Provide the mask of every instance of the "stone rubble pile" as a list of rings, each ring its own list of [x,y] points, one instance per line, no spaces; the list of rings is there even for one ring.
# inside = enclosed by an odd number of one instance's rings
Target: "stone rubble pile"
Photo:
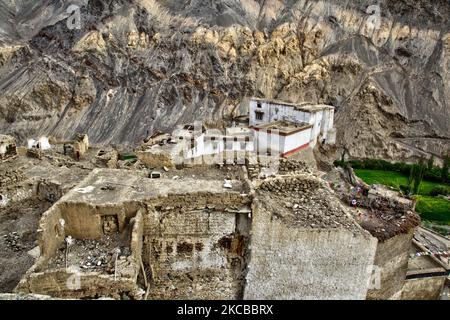
[[[281,202],[287,210],[284,212],[287,212],[290,219],[294,224],[314,228],[337,228],[342,226],[348,228],[354,228],[355,226],[353,222],[349,220],[344,210],[337,204],[332,203],[329,199],[330,195],[322,189],[315,192],[307,192],[303,194],[299,194],[298,192],[290,192],[286,193],[284,198],[290,200],[283,202]]]
[[[328,228],[337,228],[342,227],[352,230],[359,230],[358,226],[350,217],[340,203],[338,199],[334,197],[332,193],[324,187],[323,183],[319,180],[307,175],[291,176],[273,179],[264,181],[259,189],[259,193],[265,203],[266,208],[277,218],[279,218],[293,226],[301,226],[315,229]]]
[[[259,163],[253,163],[247,165],[248,175],[249,179],[253,180],[254,179],[258,179],[259,175],[261,171],[261,167]]]
[[[24,180],[26,178],[24,174],[20,170],[16,170],[2,169],[4,170],[0,170],[0,188],[3,188],[8,186],[19,182]]]
[[[343,191],[341,195],[341,200],[349,205],[352,205],[352,201],[356,201],[354,205],[357,209],[359,213],[359,224],[382,242],[396,235],[404,233],[408,233],[410,229],[415,227],[420,224],[420,217],[414,212],[413,201],[409,204],[400,202],[397,198],[393,197],[378,195],[374,197],[370,197],[361,193],[355,193],[353,189],[349,191]]]
[[[21,238],[18,232],[12,232],[3,236],[4,240],[8,247],[9,248],[14,251],[17,252],[24,250],[25,248],[20,242]]]
[[[309,170],[308,165],[307,167],[306,163],[300,161],[281,158],[279,164],[279,173],[282,174],[292,172],[308,172]]]
[[[80,268],[81,270],[92,271],[99,271],[109,273],[114,273],[115,263],[117,256],[117,260],[125,259],[131,255],[131,251],[129,247],[120,247],[115,240],[111,236],[107,236],[99,240],[80,240],[76,239],[73,244],[69,246],[67,254],[67,266]],[[67,246],[62,246],[50,265],[54,268],[66,268],[66,256]]]
[[[308,192],[312,190],[318,189],[321,185],[319,180],[309,179],[305,176],[293,176],[285,179],[281,178],[273,179],[265,181],[260,187],[262,190],[275,192],[298,191]]]

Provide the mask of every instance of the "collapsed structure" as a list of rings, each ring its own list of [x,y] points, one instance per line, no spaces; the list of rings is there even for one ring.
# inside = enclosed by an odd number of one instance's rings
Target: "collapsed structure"
[[[385,187],[376,185],[372,186],[367,185],[355,176],[351,168],[341,169],[334,169],[342,177],[337,180],[330,178],[334,174],[329,172],[329,182],[343,202],[353,207],[354,217],[363,228],[371,233],[378,241],[374,262],[375,270],[378,274],[378,285],[370,289],[367,294],[367,299],[383,300],[388,299],[438,299],[442,292],[444,284],[449,273],[450,267],[448,263],[437,263],[435,259],[425,259],[411,256],[411,252],[417,252],[418,241],[412,240],[424,229],[420,226],[420,218],[415,212],[415,201],[398,195],[398,193]],[[438,251],[433,248],[426,249],[422,247],[422,251],[433,252],[437,253],[447,251],[441,247]],[[426,260],[422,264],[420,260]]]
[[[40,256],[33,267],[27,272],[15,290],[21,293],[46,294],[54,297],[73,298],[92,298],[106,296],[115,298],[150,299],[397,299],[414,296],[414,283],[407,280],[408,262],[412,233],[416,224],[414,214],[407,213],[396,220],[396,213],[381,212],[386,217],[376,216],[361,220],[339,201],[326,183],[291,160],[283,160],[280,164],[280,175],[262,180],[248,181],[246,166],[236,169],[235,174],[224,173],[197,179],[183,169],[162,173],[160,179],[152,179],[143,171],[96,169],[83,181],[65,195],[42,216],[39,228]],[[427,296],[435,296],[442,288],[442,275],[449,273],[444,269]]]
[[[97,169],[81,183],[58,201],[42,218],[40,225],[40,242],[41,254],[35,265],[29,270],[17,288],[19,292],[46,294],[53,296],[83,298],[107,295],[119,298],[126,295],[132,298],[178,299],[301,298],[365,298],[371,275],[367,270],[372,264],[377,242],[354,221],[337,200],[328,200],[326,194],[330,193],[318,179],[311,176],[294,176],[287,180],[279,179],[275,182],[265,182],[255,196],[250,183],[246,179],[230,181],[232,188],[224,188],[222,179],[200,180],[187,177],[178,179],[151,179],[139,171]],[[263,206],[277,203],[271,197],[284,190],[303,196],[306,203],[292,211],[283,217],[283,211],[276,209],[269,211]],[[325,268],[329,260],[336,267],[334,280],[326,283],[330,273]],[[306,221],[316,203],[324,205],[316,208],[316,226]],[[321,281],[308,286],[309,273],[314,271]],[[297,280],[293,281],[291,269],[294,265],[303,270],[304,276],[294,275]],[[148,286],[143,291],[139,289],[138,274]],[[102,257],[95,257],[94,248],[104,248]],[[350,243],[356,249],[344,255]],[[316,193],[320,203],[308,196]],[[74,238],[75,244],[68,244],[67,237]],[[293,254],[294,247],[296,252],[301,249],[302,255]],[[291,282],[290,288],[279,284]],[[280,223],[275,220],[277,216],[282,217]],[[325,216],[320,212],[326,208]]]
[[[221,181],[150,179],[143,174],[134,171],[101,169],[93,171],[89,177],[65,196],[42,217],[40,242],[41,256],[17,287],[20,292],[40,293],[65,297],[93,297],[101,295],[120,297],[125,294],[133,298],[142,298],[143,294],[137,285],[137,277],[145,264],[145,271],[140,275],[147,278],[147,270],[151,274],[148,297],[161,298],[236,299],[241,295],[244,264],[249,233],[249,213],[250,197],[247,183],[240,181],[232,181],[233,189],[223,189]],[[91,241],[94,248],[111,241],[104,237],[121,238],[117,243],[106,246],[118,251],[109,252],[100,260],[86,262],[74,255],[77,250],[67,246],[65,239],[69,236],[76,240],[75,245],[82,245],[83,241]],[[79,288],[68,285],[74,278],[79,279]]]
[[[280,177],[264,181],[256,193],[253,209],[251,252],[245,297],[248,299],[365,299],[370,283],[372,267],[377,245],[377,241],[361,228],[320,179],[313,175],[301,175]]]
[[[64,141],[56,143],[63,146],[64,155],[69,154],[67,155],[71,155],[74,159],[79,160],[84,157],[90,146],[89,139],[87,134],[82,134],[76,133],[74,139],[69,141]]]
[[[13,137],[6,135],[0,135],[0,160],[2,160],[13,157],[13,156],[17,155],[17,150],[15,140]]]
[[[62,145],[64,155],[71,155],[74,159],[79,160],[85,155],[88,150],[90,146],[88,135],[84,134],[78,134],[78,132],[73,140],[65,141],[52,141],[50,144],[50,139],[47,137],[41,137],[37,140],[33,139],[28,139],[27,144],[27,155],[34,158],[41,159],[46,151],[51,150],[53,145]]]
[[[448,243],[449,239],[424,228],[419,228],[415,234],[410,249],[406,279],[402,290],[401,299],[410,300],[436,300],[440,298],[441,294],[448,298],[450,291],[449,265],[448,260],[449,254],[443,256],[442,252],[449,249],[447,245],[440,243],[439,247],[435,247],[435,241],[430,242],[428,237],[436,238]]]
[[[359,186],[355,176],[345,191],[320,178],[304,163],[289,157],[294,153],[317,144],[334,144],[333,107],[298,105],[252,99],[250,103],[250,123],[229,128],[225,134],[217,130],[209,130],[198,124],[180,126],[171,134],[158,132],[146,139],[143,148],[137,152],[138,161],[151,170],[126,170],[96,169],[75,187],[51,181],[41,181],[37,188],[38,196],[56,203],[41,218],[39,229],[40,255],[16,288],[16,292],[66,298],[94,298],[107,296],[118,299],[388,299],[415,298],[419,281],[428,285],[428,291],[416,294],[425,297],[439,297],[448,268],[433,271],[433,278],[423,279],[425,273],[412,270],[409,252],[414,231],[421,219],[414,212],[415,203],[378,188]],[[115,167],[118,156],[113,150],[101,149],[95,157],[95,162],[107,167]],[[86,136],[77,139],[80,155],[90,147]],[[267,167],[273,166],[276,161],[276,172],[262,174]]]

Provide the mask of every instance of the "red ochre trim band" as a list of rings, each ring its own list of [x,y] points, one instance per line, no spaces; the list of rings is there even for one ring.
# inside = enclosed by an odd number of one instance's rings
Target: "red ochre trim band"
[[[309,143],[307,143],[303,145],[290,151],[286,152],[281,155],[283,157],[288,157],[304,149],[309,146]]]

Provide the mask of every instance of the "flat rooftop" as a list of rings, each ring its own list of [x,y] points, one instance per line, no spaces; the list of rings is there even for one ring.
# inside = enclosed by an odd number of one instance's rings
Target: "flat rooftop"
[[[245,127],[234,127],[226,128],[226,135],[233,136],[252,136],[253,134],[252,130],[248,127],[247,126]]]
[[[285,121],[275,121],[277,122],[273,122],[266,124],[264,124],[253,126],[254,129],[267,130],[278,130],[280,134],[285,135],[289,135],[308,129],[312,127],[312,125],[307,123],[301,122],[303,123],[296,123]]]
[[[178,179],[169,179],[165,178],[157,179],[149,179],[145,171],[118,170],[116,169],[95,169],[80,183],[73,189],[61,198],[60,202],[71,203],[83,203],[94,206],[97,205],[117,205],[125,202],[142,201],[164,197],[171,195],[185,195],[191,193],[216,193],[218,194],[231,193],[240,195],[246,193],[246,186],[244,182],[237,180],[231,180],[232,189],[224,188],[224,179],[211,180],[207,180],[190,177],[181,177]]]
[[[257,101],[266,103],[275,104],[286,106],[293,107],[297,110],[303,111],[306,112],[316,112],[322,110],[328,109],[330,110],[334,110],[335,108],[334,106],[322,104],[314,104],[306,102],[302,103],[294,103],[273,99],[268,99],[251,97],[249,101]]]

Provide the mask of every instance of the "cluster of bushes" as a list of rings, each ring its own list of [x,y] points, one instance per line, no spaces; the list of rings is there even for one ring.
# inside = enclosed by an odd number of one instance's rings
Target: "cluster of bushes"
[[[334,162],[335,166],[345,167],[349,165],[354,169],[361,169],[378,170],[399,172],[407,176],[411,175],[411,171],[415,165],[402,162],[398,162],[392,163],[384,160],[376,159],[366,159],[364,160],[351,160],[347,162],[338,160]],[[423,178],[429,181],[440,182],[444,182],[448,183],[447,175],[443,176],[443,169],[439,167],[433,165],[428,164],[427,169],[423,173]]]
[[[441,187],[435,187],[437,188],[433,188],[430,192],[430,196],[437,196],[442,195],[446,196],[450,194],[449,189],[448,189]]]

